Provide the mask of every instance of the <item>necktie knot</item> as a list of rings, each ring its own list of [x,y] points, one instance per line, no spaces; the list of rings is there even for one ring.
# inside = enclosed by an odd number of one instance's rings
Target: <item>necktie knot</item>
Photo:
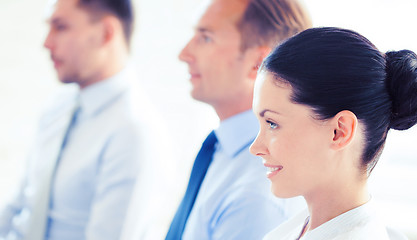
[[[214,131],[211,131],[209,135],[206,138],[202,145],[202,149],[209,149],[214,148],[215,143],[217,142],[217,138]]]

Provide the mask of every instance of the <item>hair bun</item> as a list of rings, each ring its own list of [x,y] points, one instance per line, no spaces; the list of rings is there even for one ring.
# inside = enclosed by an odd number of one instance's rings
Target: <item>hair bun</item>
[[[389,127],[398,130],[405,130],[411,127],[417,123],[417,55],[413,52],[409,50],[403,50],[399,51],[391,51],[386,53],[386,69],[387,77],[386,81],[388,90],[392,101],[392,108],[391,121]]]

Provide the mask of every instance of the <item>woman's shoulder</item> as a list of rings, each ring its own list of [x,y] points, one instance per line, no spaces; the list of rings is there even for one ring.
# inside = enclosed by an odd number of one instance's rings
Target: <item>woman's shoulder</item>
[[[281,240],[290,239],[292,240],[298,238],[299,235],[302,229],[306,219],[309,215],[308,210],[306,209],[304,210],[303,210],[297,214],[292,218],[283,223],[267,234],[263,239],[264,240],[275,240],[279,239]]]
[[[337,236],[334,240],[348,240],[346,239],[363,240],[373,239],[384,240],[389,240],[389,238],[386,229],[383,225],[379,224],[376,222],[369,222],[365,224],[356,228],[354,228],[349,231],[344,233]]]
[[[380,219],[381,219],[373,205],[371,200],[370,202],[344,213],[324,224],[313,231],[315,237],[320,236],[328,236],[326,239],[339,240],[366,240],[370,239],[389,240],[385,225]]]
[[[389,240],[385,225],[381,220],[381,215],[380,217],[378,213],[373,204],[372,200],[357,209],[361,211],[355,212],[358,217],[357,217],[356,221],[352,221],[351,228],[343,234],[342,233],[341,238],[337,238],[337,240],[342,239],[356,239],[360,240],[371,239],[385,240]]]

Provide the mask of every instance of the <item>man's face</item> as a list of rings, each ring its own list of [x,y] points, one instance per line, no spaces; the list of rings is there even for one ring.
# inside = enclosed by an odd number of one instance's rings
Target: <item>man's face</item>
[[[188,64],[191,81],[193,88],[191,94],[194,99],[207,103],[215,107],[235,101],[242,97],[247,97],[247,92],[253,90],[253,81],[247,80],[247,76],[253,64],[248,59],[246,52],[241,52],[241,36],[237,28],[237,23],[240,19],[247,6],[247,1],[237,0],[213,0],[199,21],[195,30],[195,34],[179,55],[180,59]]]
[[[96,74],[97,68],[99,64],[100,60],[99,56],[101,43],[101,26],[98,21],[92,21],[91,17],[88,12],[78,7],[77,4],[78,0],[58,0],[55,5],[51,16],[49,20],[50,29],[44,45],[49,51],[60,81],[64,83],[70,83],[74,82],[82,85],[87,85]]]

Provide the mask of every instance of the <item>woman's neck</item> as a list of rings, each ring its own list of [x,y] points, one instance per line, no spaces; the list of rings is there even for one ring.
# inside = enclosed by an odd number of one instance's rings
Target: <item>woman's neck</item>
[[[310,219],[308,224],[307,231],[315,229],[324,223],[348,211],[364,204],[369,201],[370,198],[367,187],[366,180],[353,184],[345,183],[339,186],[330,186],[324,187],[323,191],[315,191],[314,196],[313,194],[305,196],[306,202],[307,202],[310,214]]]

